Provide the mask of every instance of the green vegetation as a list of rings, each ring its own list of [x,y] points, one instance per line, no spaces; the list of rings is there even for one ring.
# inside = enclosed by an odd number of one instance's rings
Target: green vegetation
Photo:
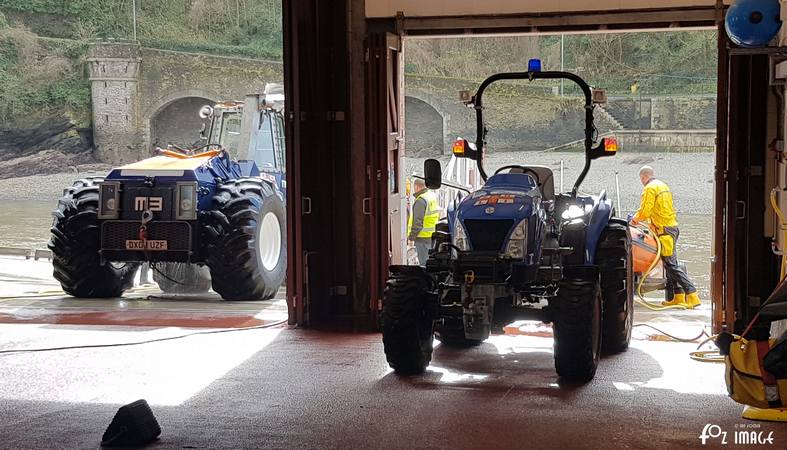
[[[259,58],[280,59],[282,42],[281,23],[281,0],[136,0],[137,12],[137,38],[143,46],[166,49],[224,54]],[[82,40],[101,38],[132,39],[134,33],[132,15],[132,0],[0,0],[0,12],[4,13],[9,22],[14,22],[41,36]]]
[[[66,114],[80,126],[88,126],[90,119],[90,90],[83,59],[89,41],[103,38],[132,39],[134,35],[132,0],[0,0],[0,119],[5,127],[28,127],[53,114]],[[282,52],[281,0],[136,0],[136,37],[144,47],[266,59],[280,60]]]
[[[492,73],[507,71],[525,71],[529,58],[541,58],[544,70],[561,70],[561,38],[563,49],[563,70],[578,73],[592,85],[606,88],[611,95],[711,95],[716,93],[717,53],[717,35],[715,31],[697,31],[571,35],[527,36],[483,38],[419,39],[408,40],[405,49],[406,73],[427,76],[459,78],[479,81]],[[577,92],[572,83],[566,83],[564,88],[567,93]],[[559,82],[541,81],[542,86],[559,86]]]
[[[29,127],[37,125],[39,121],[51,114],[66,114],[79,126],[88,126],[90,119],[90,89],[87,80],[84,76],[80,59],[86,51],[86,45],[77,41],[42,39],[30,32],[19,28],[5,28],[0,31],[0,119],[6,128],[10,125]]]

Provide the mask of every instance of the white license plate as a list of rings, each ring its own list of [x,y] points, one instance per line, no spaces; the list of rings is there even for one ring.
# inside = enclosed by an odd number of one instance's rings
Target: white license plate
[[[153,251],[166,251],[168,248],[166,240],[148,240],[144,241],[140,240],[126,240],[126,250]]]

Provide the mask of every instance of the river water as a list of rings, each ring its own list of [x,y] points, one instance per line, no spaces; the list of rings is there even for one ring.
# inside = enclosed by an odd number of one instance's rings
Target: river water
[[[686,261],[690,275],[695,281],[704,300],[709,298],[710,258],[712,218],[712,188],[713,154],[678,154],[674,153],[652,154],[630,154],[596,160],[581,190],[588,192],[598,192],[605,188],[615,200],[615,174],[619,177],[622,216],[638,206],[641,188],[636,174],[641,164],[651,164],[672,189],[679,214],[681,234],[677,247],[680,260]],[[60,174],[0,180],[0,247],[46,248],[52,222],[51,211],[55,208],[64,188],[81,176],[102,174]],[[556,189],[559,189],[559,169],[562,160],[564,169],[564,188],[568,189],[583,166],[583,155],[576,153],[559,153],[527,152],[527,161],[522,161],[517,153],[490,154],[487,160],[490,172],[496,167],[508,164],[540,164],[552,167],[555,173]],[[423,158],[406,158],[405,165],[406,174],[421,172]]]

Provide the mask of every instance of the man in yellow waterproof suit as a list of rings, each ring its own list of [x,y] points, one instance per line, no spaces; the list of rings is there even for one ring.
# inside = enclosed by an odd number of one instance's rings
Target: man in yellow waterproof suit
[[[420,266],[425,266],[431,244],[431,239],[436,227],[440,214],[438,201],[436,193],[426,187],[423,179],[416,179],[414,183],[415,193],[415,201],[408,222],[408,241],[413,242],[417,252]]]
[[[644,165],[639,172],[640,180],[644,187],[639,208],[630,221],[634,224],[649,220],[656,232],[661,245],[661,256],[666,275],[666,296],[667,300],[661,303],[665,306],[683,306],[691,310],[701,304],[696,287],[689,278],[684,268],[679,265],[676,250],[676,244],[679,234],[678,224],[671,191],[666,183],[655,178],[654,168]]]

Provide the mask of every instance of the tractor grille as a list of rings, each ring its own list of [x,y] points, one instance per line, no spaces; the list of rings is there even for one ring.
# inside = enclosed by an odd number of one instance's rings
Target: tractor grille
[[[181,221],[160,221],[148,223],[148,240],[166,240],[168,243],[168,250],[173,251],[189,251],[191,248],[191,224]],[[107,221],[102,224],[101,241],[103,250],[126,250],[126,240],[134,240],[139,239],[139,234],[140,222],[136,221]]]
[[[500,251],[515,221],[509,219],[505,220],[489,220],[467,219],[463,222],[474,251]]]

